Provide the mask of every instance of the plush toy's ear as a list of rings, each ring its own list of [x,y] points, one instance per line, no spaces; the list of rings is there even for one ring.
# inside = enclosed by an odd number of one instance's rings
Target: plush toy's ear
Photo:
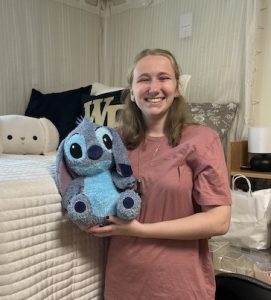
[[[66,140],[63,140],[59,146],[56,158],[56,181],[59,191],[62,197],[64,195],[66,190],[70,184],[73,179],[72,175],[69,173],[64,157],[64,141]]]
[[[55,126],[49,119],[45,118],[39,118],[40,122],[44,131],[44,136],[45,136],[43,153],[45,154],[56,150],[59,142],[59,134],[57,129]]]
[[[110,128],[113,138],[113,148],[112,146],[113,156],[115,161],[116,167],[116,171],[120,176],[125,177],[131,177],[132,175],[132,170],[127,154],[126,149],[116,129],[112,128]]]

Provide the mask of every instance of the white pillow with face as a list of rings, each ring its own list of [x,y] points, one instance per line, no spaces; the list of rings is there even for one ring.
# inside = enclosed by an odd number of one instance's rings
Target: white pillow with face
[[[53,123],[49,120],[45,118],[35,118],[19,115],[5,115],[0,117],[0,153],[15,154],[45,154],[56,150],[59,142],[59,135],[57,130]]]

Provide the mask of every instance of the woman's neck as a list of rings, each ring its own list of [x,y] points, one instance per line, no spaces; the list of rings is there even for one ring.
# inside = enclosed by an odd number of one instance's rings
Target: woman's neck
[[[160,120],[158,121],[151,120],[153,121],[148,120],[147,125],[147,132],[146,130],[147,135],[154,137],[159,137],[164,136],[164,122]]]

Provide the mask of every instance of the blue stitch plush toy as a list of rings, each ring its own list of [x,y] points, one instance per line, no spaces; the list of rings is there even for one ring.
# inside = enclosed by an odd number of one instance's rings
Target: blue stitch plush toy
[[[116,130],[112,128],[97,125],[87,119],[84,119],[61,143],[59,147],[56,160],[57,178],[57,185],[61,195],[63,208],[67,211],[69,217],[74,223],[84,226],[90,226],[98,224],[107,224],[106,216],[111,215],[115,215],[126,220],[132,220],[137,216],[140,210],[141,200],[139,196],[133,189],[135,182],[125,148]]]

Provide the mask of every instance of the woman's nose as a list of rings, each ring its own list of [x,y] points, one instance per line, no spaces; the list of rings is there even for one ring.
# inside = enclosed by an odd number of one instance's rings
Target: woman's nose
[[[155,93],[159,92],[160,86],[160,84],[158,80],[154,79],[152,79],[150,83],[149,89],[149,93]]]

